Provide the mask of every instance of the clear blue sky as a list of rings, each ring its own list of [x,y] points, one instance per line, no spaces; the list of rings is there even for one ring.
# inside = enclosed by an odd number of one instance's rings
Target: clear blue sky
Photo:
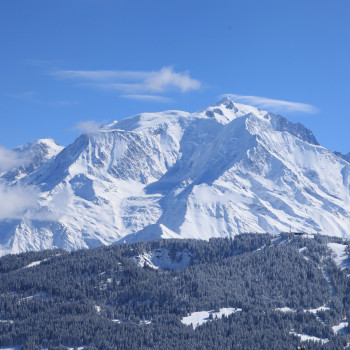
[[[278,100],[302,103],[310,106],[292,104],[287,111],[285,105],[274,102],[273,109],[293,121],[301,122],[312,130],[321,144],[333,150],[350,151],[350,120],[350,1],[301,0],[242,0],[218,1],[90,0],[5,0],[0,2],[0,122],[0,145],[10,148],[41,138],[52,137],[63,145],[70,144],[79,133],[75,126],[83,121],[110,122],[141,112],[174,109],[196,111],[214,102],[223,94],[234,94],[242,96],[255,96]],[[260,100],[249,98],[253,103]]]

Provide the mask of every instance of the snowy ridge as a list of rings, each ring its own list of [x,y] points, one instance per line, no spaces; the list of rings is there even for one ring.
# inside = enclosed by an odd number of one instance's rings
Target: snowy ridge
[[[163,238],[185,238],[208,239],[212,237],[231,237],[242,232],[268,232],[295,231],[349,237],[350,227],[350,164],[332,152],[320,146],[311,131],[299,124],[294,124],[279,116],[226,99],[193,114],[179,111],[140,114],[105,126],[95,132],[82,135],[63,150],[52,141],[46,141],[47,151],[43,157],[37,149],[38,161],[30,169],[1,177],[9,184],[32,187],[40,190],[37,208],[29,208],[22,218],[0,220],[0,255],[56,247],[70,250],[126,242]]]
[[[336,151],[333,153],[345,160],[350,163],[350,152],[346,154],[343,154],[339,152]]]

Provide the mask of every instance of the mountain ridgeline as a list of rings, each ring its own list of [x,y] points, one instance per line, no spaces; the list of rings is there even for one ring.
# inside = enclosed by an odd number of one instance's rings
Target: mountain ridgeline
[[[229,238],[213,238],[208,241],[183,239],[179,240],[170,239],[109,246],[71,252],[55,250],[8,255],[0,258],[0,346],[9,349],[117,349],[140,350],[202,349],[235,350],[276,349],[295,350],[304,344],[308,350],[346,349],[349,342],[350,293],[349,242],[339,238],[320,235],[297,235],[285,233],[275,236],[264,234],[244,234]]]
[[[134,242],[162,238],[183,238],[208,239],[214,237],[232,237],[240,233],[255,232],[276,234],[292,229],[296,231],[348,237],[350,232],[350,165],[346,156],[334,153],[319,145],[312,132],[300,124],[290,123],[286,118],[225,99],[197,113],[174,111],[140,114],[102,127],[94,132],[81,135],[70,145],[62,149],[52,141],[42,140],[46,152],[36,151],[33,144],[17,148],[18,155],[31,149],[33,161],[1,174],[1,182],[10,188],[30,189],[38,197],[37,204],[23,209],[21,213],[0,219],[0,255],[52,248],[71,250],[125,242]]]

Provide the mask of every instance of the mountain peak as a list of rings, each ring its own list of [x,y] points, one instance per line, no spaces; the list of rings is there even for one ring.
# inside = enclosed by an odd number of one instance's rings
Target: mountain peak
[[[228,109],[233,109],[234,107],[235,102],[228,96],[227,95],[219,99],[215,104],[214,102],[213,106],[224,106]]]
[[[5,174],[2,174],[1,178],[7,182],[12,183],[28,175],[33,172],[37,169],[43,164],[57,155],[61,151],[65,148],[59,145],[58,145],[56,141],[51,138],[44,139],[40,139],[15,148],[12,151],[17,160],[15,165],[12,169],[8,169]]]
[[[228,96],[216,103],[199,112],[168,111],[155,113],[143,113],[108,125],[91,134],[84,134],[54,157],[48,156],[46,145],[56,147],[53,140],[41,140],[36,144],[41,146],[33,164],[12,174],[13,184],[35,186],[40,192],[40,200],[37,206],[26,212],[25,224],[20,220],[0,220],[2,231],[0,242],[0,254],[41,248],[43,239],[47,247],[61,247],[67,249],[87,248],[112,243],[166,237],[208,239],[212,237],[230,237],[243,232],[265,232],[278,233],[292,229],[302,232],[317,232],[348,237],[350,230],[350,165],[328,150],[319,146],[311,131],[298,123],[292,123],[282,117],[251,106],[236,103]],[[15,248],[16,240],[21,242],[21,248]]]
[[[268,112],[259,109],[253,106],[246,105],[235,102],[229,96],[225,96],[219,100],[215,103],[200,111],[196,113],[197,116],[216,119],[219,123],[224,124],[230,123],[234,119],[245,116],[249,114],[253,114],[260,118],[265,118],[266,115],[268,115]]]
[[[216,119],[220,122],[225,124],[232,121],[236,118],[252,114],[269,122],[275,131],[286,132],[302,140],[314,145],[319,145],[317,140],[311,130],[310,130],[300,123],[294,123],[289,121],[280,115],[267,112],[256,107],[235,102],[230,96],[225,96],[207,108],[201,111],[202,115],[204,113],[207,117]]]

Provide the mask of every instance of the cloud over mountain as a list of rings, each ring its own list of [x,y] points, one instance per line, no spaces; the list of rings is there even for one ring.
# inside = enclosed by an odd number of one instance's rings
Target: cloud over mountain
[[[200,89],[202,85],[200,81],[191,77],[189,71],[181,72],[176,72],[172,66],[166,66],[157,71],[129,71],[107,70],[57,70],[52,72],[52,75],[60,79],[71,80],[80,85],[97,89],[116,91],[122,94],[122,97],[152,101],[164,102],[166,97],[153,94],[163,94],[171,91],[176,92],[185,93]]]
[[[228,94],[224,95],[227,96],[238,102],[255,106],[262,109],[280,113],[291,112],[313,113],[317,113],[317,108],[309,104],[280,100],[263,97],[255,96],[248,96],[233,94]]]

